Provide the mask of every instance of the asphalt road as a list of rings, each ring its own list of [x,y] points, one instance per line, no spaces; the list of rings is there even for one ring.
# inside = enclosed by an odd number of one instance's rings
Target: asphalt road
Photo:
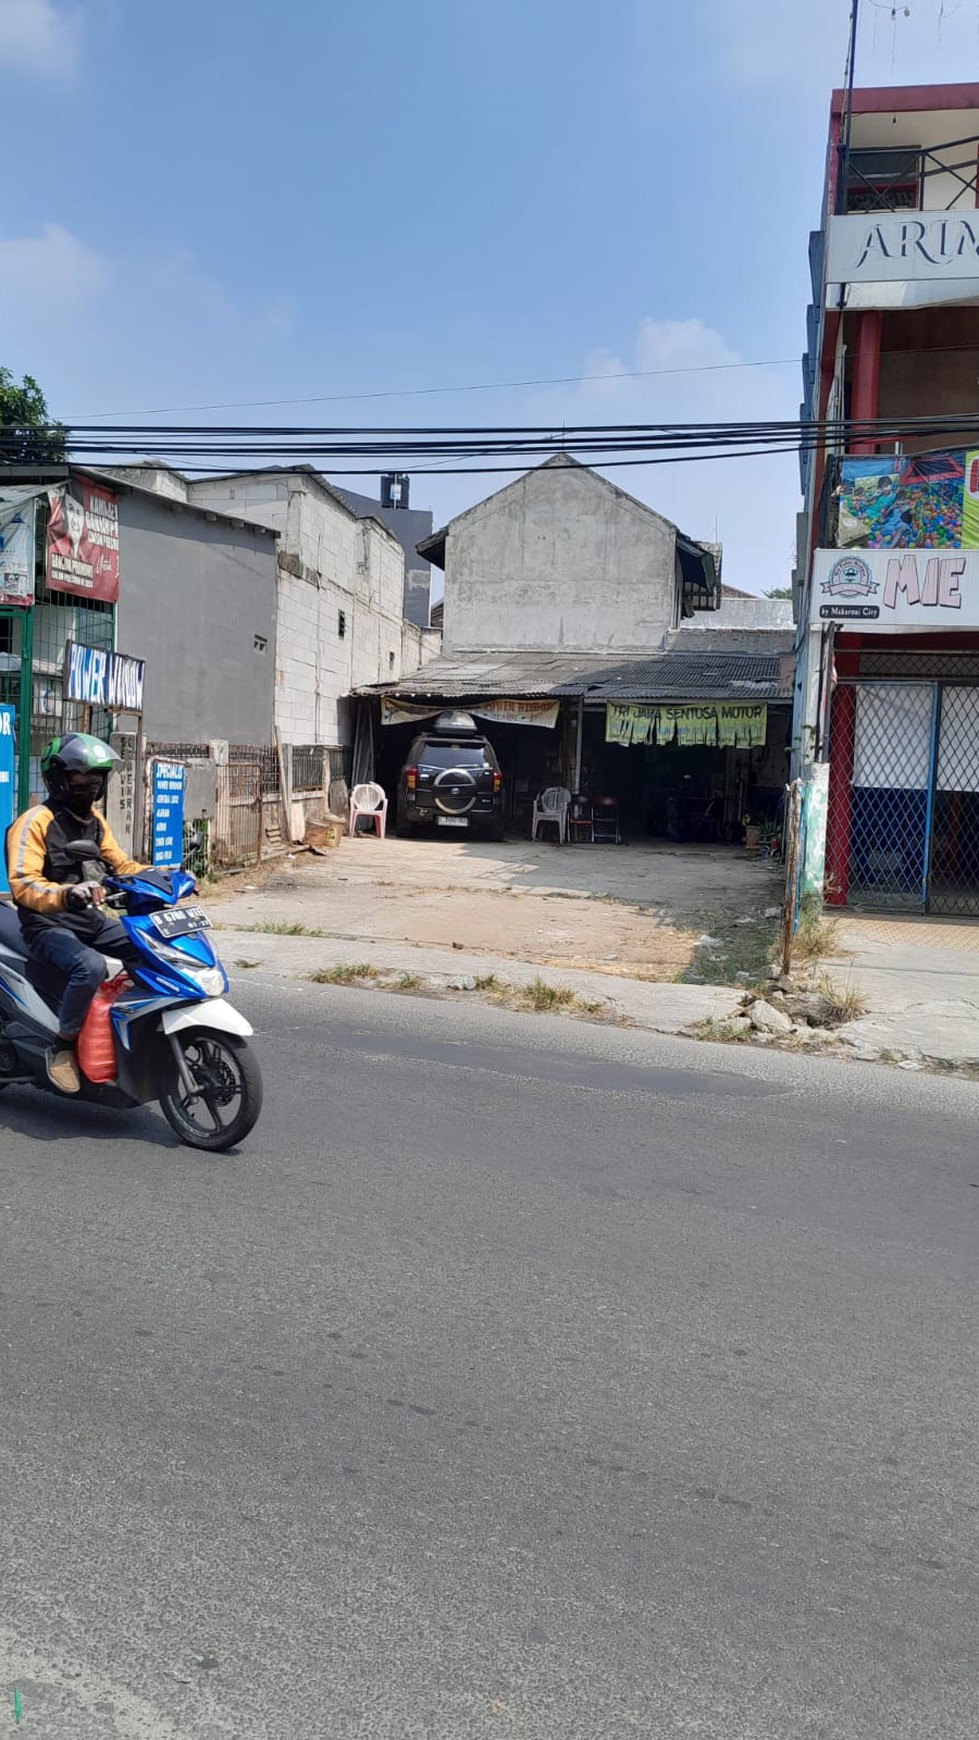
[[[13,1685],[20,1689],[23,1740],[226,1740],[451,1740],[503,1734],[533,1740],[975,1738],[979,1674],[976,1243],[979,1191],[975,1087],[879,1069],[708,1047],[571,1023],[354,991],[265,989],[248,981],[244,1004],[261,1024],[267,1115],[239,1159],[209,1160],[179,1149],[155,1114],[115,1117],[8,1090],[0,1100],[0,1735],[13,1732]]]

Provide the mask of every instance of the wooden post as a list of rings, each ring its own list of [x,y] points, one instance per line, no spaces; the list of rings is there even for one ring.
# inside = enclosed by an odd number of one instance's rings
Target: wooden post
[[[783,976],[790,972],[795,929],[796,899],[801,811],[801,782],[797,780],[791,784],[786,849],[786,862],[781,944],[781,972]]]

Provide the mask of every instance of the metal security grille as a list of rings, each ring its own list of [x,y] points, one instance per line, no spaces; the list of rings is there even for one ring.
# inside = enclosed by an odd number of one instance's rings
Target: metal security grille
[[[940,686],[928,900],[929,911],[947,914],[979,913],[979,686]]]
[[[830,765],[826,863],[826,897],[828,904],[879,910],[979,914],[979,685],[897,682],[841,683],[834,696],[830,735]]]

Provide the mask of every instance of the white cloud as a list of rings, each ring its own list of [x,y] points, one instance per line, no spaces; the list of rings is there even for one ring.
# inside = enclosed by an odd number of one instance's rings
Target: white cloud
[[[20,310],[27,312],[40,308],[63,310],[87,300],[101,291],[108,284],[109,272],[106,260],[59,223],[44,224],[39,236],[0,239],[0,308],[14,315]]]
[[[0,61],[6,70],[19,68],[55,79],[70,77],[77,65],[80,34],[78,14],[59,9],[49,0],[0,0]]]
[[[562,428],[569,424],[750,422],[798,416],[798,367],[744,368],[739,354],[718,331],[699,320],[645,320],[639,326],[633,355],[624,360],[607,350],[593,350],[586,359],[579,385],[536,395],[524,407],[520,420]],[[800,498],[796,455],[766,455],[756,458],[721,458],[606,469],[605,475],[674,521],[692,537],[719,538],[724,546],[724,574],[728,583],[755,592],[789,582]],[[599,380],[583,378],[594,374],[612,377]]]

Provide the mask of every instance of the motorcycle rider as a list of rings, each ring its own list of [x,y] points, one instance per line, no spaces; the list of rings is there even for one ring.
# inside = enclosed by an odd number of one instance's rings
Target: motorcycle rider
[[[106,954],[130,965],[136,955],[120,923],[100,910],[106,897],[100,883],[84,880],[82,867],[64,851],[69,842],[91,841],[93,858],[102,858],[115,876],[135,875],[145,868],[125,855],[95,804],[104,804],[109,776],[121,759],[107,743],[91,735],[73,732],[53,740],[42,753],[41,768],[48,801],[25,812],[12,825],[6,835],[7,878],[18,910],[21,931],[33,957],[59,974],[66,981],[59,1013],[59,1037],[46,1056],[47,1074],[52,1084],[67,1095],[80,1092],[81,1082],[74,1048],[92,997],[106,976]]]

